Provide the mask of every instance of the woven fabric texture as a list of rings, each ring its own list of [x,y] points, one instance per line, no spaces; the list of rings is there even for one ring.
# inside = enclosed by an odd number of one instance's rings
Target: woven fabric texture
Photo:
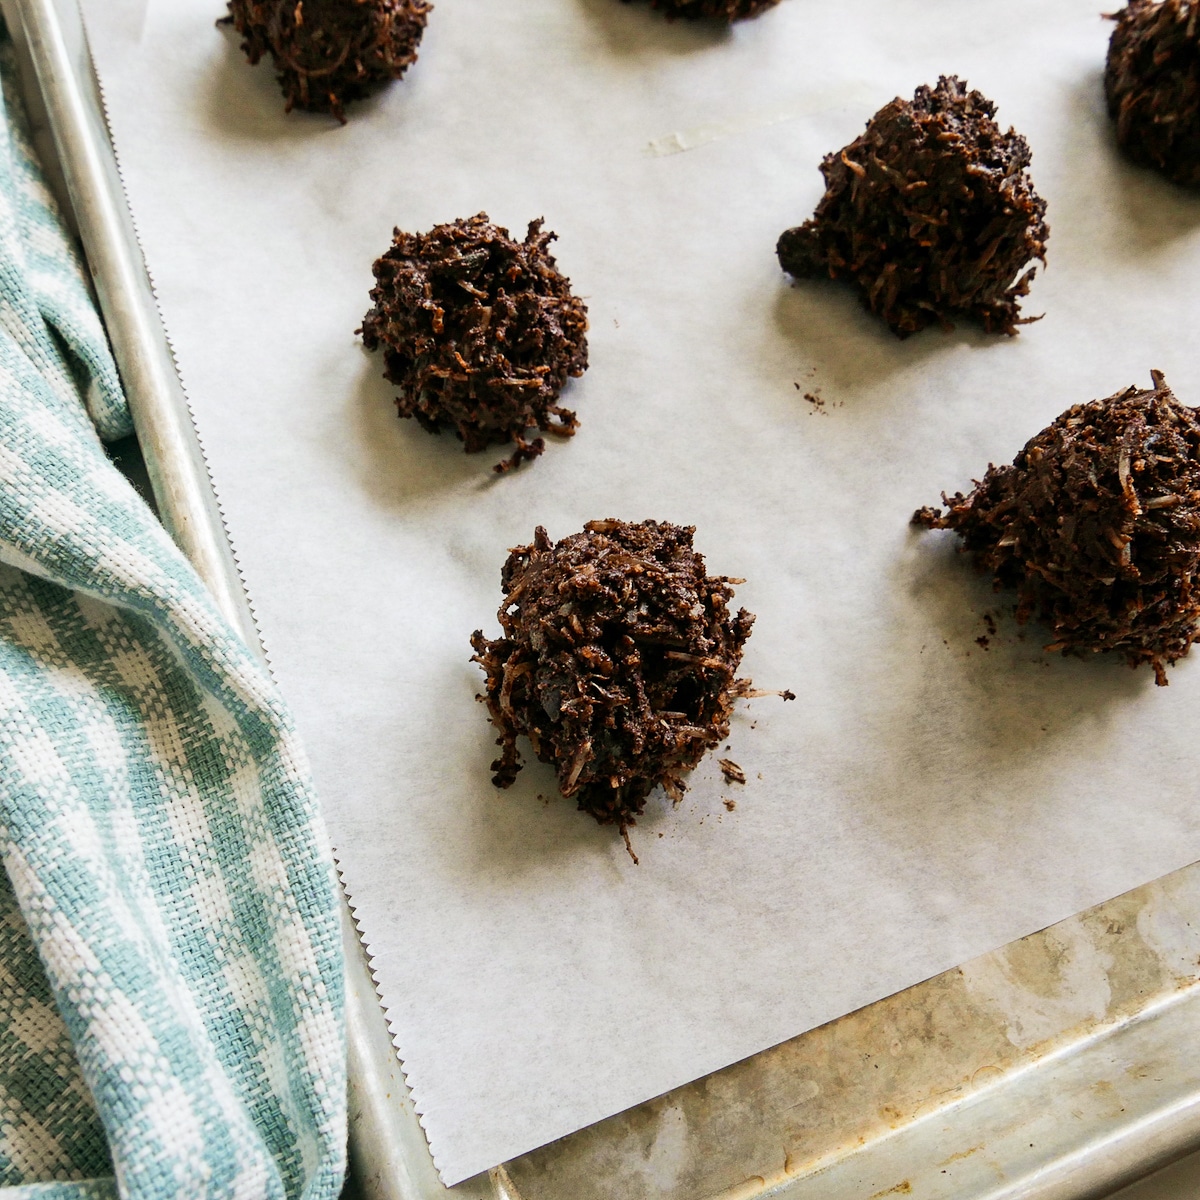
[[[343,978],[335,873],[304,759],[288,712],[256,660],[214,609],[202,585],[145,504],[108,460],[100,439],[128,434],[130,424],[116,372],[78,258],[37,168],[17,98],[12,47],[5,34],[0,44],[4,112],[0,127],[0,850],[6,875],[0,877],[0,1196],[44,1200],[99,1198],[330,1198],[342,1185],[346,1125]]]

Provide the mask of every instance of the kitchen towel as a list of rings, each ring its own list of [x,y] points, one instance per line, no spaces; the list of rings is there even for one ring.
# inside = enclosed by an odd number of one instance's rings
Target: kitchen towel
[[[102,443],[132,430],[119,380],[75,250],[34,158],[18,95],[12,43],[2,29],[3,120],[0,124],[0,849],[6,874],[0,875],[0,1183],[15,1197],[326,1198],[338,1195],[344,1170],[346,1118],[342,959],[334,863],[290,716],[263,669],[214,608],[203,586],[144,502],[108,459]]]

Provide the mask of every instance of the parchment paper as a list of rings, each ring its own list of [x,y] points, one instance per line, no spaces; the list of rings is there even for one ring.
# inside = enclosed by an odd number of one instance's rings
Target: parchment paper
[[[1200,403],[1200,203],[1115,157],[1099,89],[1108,29],[1096,0],[793,0],[730,33],[678,22],[616,0],[438,0],[416,68],[339,128],[328,118],[284,114],[269,68],[246,66],[214,0],[84,0],[133,209],[226,515],[278,676],[296,709],[396,1038],[442,1177],[450,1183],[789,1037],[1200,857],[1196,723],[1200,662],[1183,662],[1160,689],[1146,670],[1041,656],[1042,633],[1004,623],[985,651],[983,614],[1000,604],[942,536],[910,532],[910,513],[1013,453],[1064,407],[1141,383],[1160,367],[1183,400]],[[737,718],[728,753],[749,775],[744,789],[725,784],[710,759],[677,811],[659,796],[634,832],[639,868],[617,838],[555,795],[550,771],[534,763],[507,794],[488,782],[493,746],[467,641],[476,626],[494,632],[500,563],[542,523],[557,538],[608,515],[692,523],[713,571],[747,578],[738,599],[759,616],[744,667],[761,687],[792,687],[798,701],[753,700]],[[1048,267],[1026,309],[1047,316],[1013,340],[966,331],[896,340],[837,285],[790,285],[773,258],[777,234],[810,214],[821,192],[819,158],[853,138],[877,106],[945,72],[967,77],[1029,138],[1052,226]],[[592,367],[563,397],[582,417],[580,434],[507,479],[489,473],[501,451],[474,456],[393,416],[392,390],[353,336],[393,224],[415,231],[483,209],[516,231],[541,214],[560,235],[558,261],[590,304]]]

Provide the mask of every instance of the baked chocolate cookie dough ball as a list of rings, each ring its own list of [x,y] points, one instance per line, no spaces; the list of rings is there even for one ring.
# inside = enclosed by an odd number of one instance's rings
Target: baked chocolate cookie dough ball
[[[363,98],[390,80],[399,79],[414,61],[432,5],[425,0],[228,0],[229,15],[222,23],[231,23],[243,39],[242,47],[252,66],[269,54],[276,68],[288,111],[294,108],[331,114],[344,123],[344,105]]]
[[[561,793],[602,824],[617,824],[624,835],[643,810],[649,793],[659,785],[676,801],[685,791],[684,776],[729,733],[732,706],[751,686],[736,674],[755,617],[745,610],[729,613],[735,579],[707,576],[703,557],[693,548],[693,528],[651,521],[636,524],[610,519],[589,522],[582,531],[553,544],[540,526],[532,544],[513,549],[502,571],[501,638],[490,640],[477,630],[472,637],[475,658],[487,675],[485,701],[503,753],[493,765],[496,786],[510,787],[521,767],[516,738],[527,736],[537,757],[555,768]]]
[[[1178,402],[1158,372],[1152,372],[1152,390],[1129,388],[1109,398],[1071,407],[1028,443],[1010,466],[991,467],[969,495],[942,496],[949,511],[924,507],[913,516],[914,524],[957,532],[980,570],[992,575],[996,588],[1016,590],[1018,621],[1036,617],[1051,628],[1055,639],[1048,649],[1081,655],[1113,651],[1134,667],[1149,663],[1159,685],[1167,684],[1166,667],[1186,655],[1196,637],[1200,605],[1200,422],[1197,411]]]
[[[781,0],[650,0],[650,7],[665,12],[669,20],[678,17],[701,20],[705,19],[731,22],[755,17],[778,4]]]
[[[1021,323],[1018,300],[1026,294],[1036,271],[1030,260],[1046,260],[1046,203],[1036,194],[1028,171],[1031,155],[1026,140],[1010,129],[1006,134],[994,120],[995,105],[954,77],[942,77],[935,88],[919,87],[911,102],[898,98],[874,115],[862,136],[821,163],[827,189],[812,219],[780,236],[776,252],[784,270],[795,277],[847,279],[855,285],[867,307],[903,338],[935,322],[949,328],[960,317],[981,324],[985,330],[1014,334]]]
[[[1131,160],[1157,170],[1176,183],[1192,188],[1200,186],[1200,3],[1191,0],[1132,0],[1115,17],[1116,27],[1111,37],[1105,76],[1105,89],[1109,112],[1115,122],[1118,142]]]
[[[439,226],[424,235],[395,231],[392,247],[374,263],[373,306],[364,319],[360,333],[368,350],[384,349],[385,377],[402,390],[396,404],[401,417],[413,417],[430,433],[452,427],[468,452],[478,452],[493,444],[516,443],[516,451],[494,469],[502,472],[544,452],[544,439],[524,437],[530,428],[570,437],[579,425],[575,413],[557,404],[568,377],[581,377],[587,366],[587,310],[558,269],[547,245],[557,236],[542,229],[542,220],[532,222],[522,243],[483,214]]]

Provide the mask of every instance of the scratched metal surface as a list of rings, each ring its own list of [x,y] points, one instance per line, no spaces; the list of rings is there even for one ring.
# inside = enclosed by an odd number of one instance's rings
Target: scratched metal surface
[[[1200,1144],[1200,917],[1200,865],[1186,869],[551,1145],[448,1191],[436,1179],[378,1013],[367,1035],[355,1106],[370,1109],[358,1125],[361,1193],[369,1200],[668,1200],[878,1200],[893,1195],[935,1200],[1082,1200],[1098,1198]],[[170,483],[175,450],[153,437],[142,437],[148,460]],[[46,9],[25,0],[0,0],[14,28]],[[28,94],[40,135],[46,119],[32,72],[27,71]],[[205,505],[195,503],[177,519],[210,521]],[[52,8],[69,22],[74,4],[57,0]],[[177,495],[159,496],[167,509],[182,503]]]

